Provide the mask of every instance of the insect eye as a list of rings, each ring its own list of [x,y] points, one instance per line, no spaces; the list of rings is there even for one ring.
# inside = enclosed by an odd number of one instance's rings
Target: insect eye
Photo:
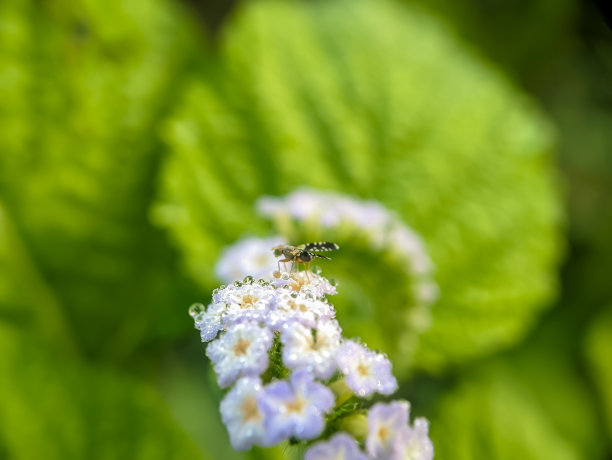
[[[282,249],[278,248],[273,248],[273,253],[275,257],[277,257],[281,255],[282,253]]]

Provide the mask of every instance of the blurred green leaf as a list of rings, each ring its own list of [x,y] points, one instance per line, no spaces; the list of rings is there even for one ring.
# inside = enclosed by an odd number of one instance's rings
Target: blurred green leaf
[[[2,22],[0,29],[0,123],[4,127],[0,139],[0,193],[42,276],[53,286],[75,340],[89,354],[120,362],[146,340],[174,335],[189,323],[171,307],[188,287],[182,286],[163,236],[149,225],[147,215],[159,153],[155,131],[157,121],[163,113],[192,46],[191,23],[176,4],[162,0],[100,2],[87,0],[50,2],[22,1],[0,3]]]
[[[171,152],[163,171],[161,200],[154,217],[171,232],[194,279],[212,288],[212,267],[222,245],[230,243],[245,232],[264,233],[267,224],[255,215],[251,204],[262,194],[285,194],[301,184],[380,200],[423,235],[435,264],[442,297],[434,308],[434,327],[422,337],[416,365],[431,370],[470,359],[516,343],[555,294],[557,283],[555,275],[560,246],[560,209],[550,166],[553,137],[550,125],[523,95],[453,39],[440,23],[418,10],[385,2],[268,2],[250,3],[227,28],[218,66],[196,77],[181,99],[164,132]],[[376,312],[381,317],[387,314],[383,303],[377,303]],[[356,261],[355,270],[375,270]]]
[[[0,204],[0,350],[0,431],[0,456],[13,459],[31,459],[35,458],[68,459],[96,458],[101,459],[140,459],[201,458],[201,455],[186,435],[175,425],[154,389],[125,377],[121,377],[103,367],[87,365],[80,360],[55,298],[36,272],[4,209]]]
[[[30,331],[67,356],[75,356],[78,350],[60,307],[51,289],[44,283],[32,262],[3,205],[0,200],[0,321]]]
[[[0,445],[7,458],[20,459],[48,458],[53,459],[198,459],[202,457],[193,443],[173,422],[159,397],[152,388],[116,375],[101,368],[84,366],[62,356],[49,353],[47,346],[38,341],[37,337],[0,323],[0,373],[3,377],[0,381],[0,424],[2,431]]]
[[[436,401],[435,413],[431,417],[431,432],[436,451],[436,460],[513,459],[538,460],[548,458],[562,460],[602,459],[602,444],[592,395],[584,381],[562,350],[529,347],[520,353],[497,359],[468,371],[460,380],[456,388]]]
[[[587,336],[586,345],[586,353],[592,375],[602,404],[601,409],[606,419],[608,438],[612,443],[612,366],[610,365],[612,354],[612,308],[608,307],[594,318]]]

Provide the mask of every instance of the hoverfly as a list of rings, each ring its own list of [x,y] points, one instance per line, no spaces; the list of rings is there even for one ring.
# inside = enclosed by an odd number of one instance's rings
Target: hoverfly
[[[339,246],[335,243],[331,242],[315,242],[298,245],[299,246],[285,245],[281,245],[271,248],[275,257],[284,257],[284,259],[278,260],[278,270],[280,274],[280,263],[292,262],[293,264],[297,263],[299,269],[299,264],[303,264],[306,268],[306,273],[308,278],[308,273],[310,269],[310,264],[313,259],[320,258],[331,260],[331,258],[317,253],[320,252],[338,250]]]

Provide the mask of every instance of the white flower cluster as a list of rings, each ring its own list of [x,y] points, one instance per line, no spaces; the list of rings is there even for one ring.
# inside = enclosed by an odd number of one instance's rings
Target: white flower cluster
[[[206,353],[213,363],[219,386],[230,389],[221,402],[220,412],[234,448],[240,450],[250,449],[253,445],[271,446],[288,439],[294,442],[317,440],[334,420],[347,415],[346,410],[337,410],[347,400],[339,401],[330,386],[340,384],[349,389],[355,400],[364,401],[373,394],[390,395],[397,389],[397,382],[391,371],[392,365],[385,355],[373,351],[353,340],[344,339],[333,308],[325,296],[336,294],[336,289],[324,277],[314,273],[276,273],[268,280],[249,277],[214,290],[211,304],[206,308],[201,304],[193,304],[189,311],[204,342],[208,342]],[[397,423],[393,423],[378,403],[369,410],[370,433],[366,441],[366,453],[361,453],[357,441],[345,433],[314,445],[307,451],[306,458],[432,459],[433,451],[427,433],[427,424],[417,420],[414,427],[408,426],[407,403],[394,403],[402,406],[403,415],[396,415]],[[327,456],[326,452],[333,452],[334,457]],[[363,457],[354,456],[355,451]]]
[[[215,267],[215,272],[218,278],[223,282],[228,283],[246,276],[251,275],[256,278],[265,278],[277,265],[277,261],[270,248],[287,243],[281,236],[275,236],[268,238],[261,238],[250,236],[246,236],[223,250]]]
[[[314,444],[305,454],[305,460],[326,460],[330,459],[361,460],[375,459],[379,460],[431,460],[433,456],[433,445],[428,435],[428,421],[423,418],[417,418],[413,425],[409,425],[409,403],[405,401],[394,401],[388,404],[378,403],[369,409],[367,417],[368,427],[368,433],[365,442],[366,454],[360,450],[356,440],[346,433],[340,432],[336,434],[328,440]]]
[[[282,222],[287,216],[307,225],[317,225],[325,229],[334,228],[351,228],[365,236],[374,250],[389,250],[409,276],[417,281],[415,285],[415,294],[420,304],[431,304],[437,299],[438,288],[432,278],[433,266],[420,236],[403,222],[396,214],[374,200],[364,200],[338,193],[307,188],[301,188],[283,197],[265,196],[257,199],[256,210],[263,216],[276,219]]]

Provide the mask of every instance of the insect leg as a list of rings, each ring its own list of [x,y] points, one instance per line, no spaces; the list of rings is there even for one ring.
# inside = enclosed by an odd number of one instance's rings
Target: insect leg
[[[280,269],[280,265],[281,261],[283,263],[285,267],[285,272],[286,270],[286,262],[290,261],[290,259],[286,258],[281,260],[280,259],[276,262],[278,262],[278,270],[279,274],[281,273]]]

